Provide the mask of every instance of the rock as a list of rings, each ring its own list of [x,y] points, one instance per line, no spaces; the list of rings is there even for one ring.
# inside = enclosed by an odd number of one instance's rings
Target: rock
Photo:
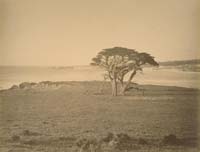
[[[21,89],[29,89],[33,88],[37,86],[37,83],[31,82],[24,82],[20,84],[19,87]]]
[[[12,90],[16,90],[20,88],[16,85],[14,85],[9,89]]]
[[[27,89],[31,88],[31,83],[27,82],[24,82],[20,84],[19,87],[21,89]]]

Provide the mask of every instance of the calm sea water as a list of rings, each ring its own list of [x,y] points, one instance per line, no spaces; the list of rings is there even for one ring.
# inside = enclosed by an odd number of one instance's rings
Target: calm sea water
[[[52,81],[88,81],[99,80],[104,81],[103,77],[104,71],[101,69],[93,67],[87,66],[64,67],[11,67],[1,66],[0,69],[0,89],[5,89],[10,87],[15,84],[18,84],[22,82],[29,82]],[[174,69],[159,69],[145,68],[143,72],[137,74],[133,81],[140,84],[166,85],[171,86],[177,86],[193,88],[199,88],[200,90],[200,72],[186,72]]]

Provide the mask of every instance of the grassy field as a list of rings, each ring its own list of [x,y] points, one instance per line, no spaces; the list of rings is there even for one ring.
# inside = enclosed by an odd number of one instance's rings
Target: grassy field
[[[28,89],[16,89],[0,91],[0,151],[5,152],[71,152],[82,152],[86,151],[91,152],[97,151],[102,152],[116,152],[120,151],[133,152],[194,152],[198,151],[198,121],[199,99],[198,101],[199,90],[185,88],[147,85],[138,85],[139,89],[133,89],[125,96],[112,97],[110,94],[110,84],[101,82],[68,82],[60,87],[52,87],[40,89],[36,88]]]

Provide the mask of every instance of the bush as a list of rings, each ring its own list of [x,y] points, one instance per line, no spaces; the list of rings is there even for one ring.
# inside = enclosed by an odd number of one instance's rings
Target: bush
[[[12,141],[16,141],[15,142],[20,140],[20,136],[16,135],[13,135],[12,137]]]
[[[76,145],[79,149],[80,151],[85,152],[85,151],[90,152],[95,152],[100,150],[101,148],[101,143],[96,140],[98,139],[92,138],[94,139],[90,139],[82,138],[84,139],[79,139],[76,143]]]
[[[138,143],[139,144],[143,145],[147,145],[148,143],[145,139],[141,138],[139,138]]]
[[[107,136],[102,139],[102,141],[108,143],[114,138],[114,134],[112,133],[108,133]]]
[[[176,135],[172,134],[165,136],[164,137],[162,141],[163,144],[170,145],[179,145],[180,144],[180,140],[178,139],[177,139]]]

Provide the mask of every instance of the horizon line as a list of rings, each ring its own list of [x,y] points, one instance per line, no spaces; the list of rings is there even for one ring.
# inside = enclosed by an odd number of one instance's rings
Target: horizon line
[[[76,64],[78,65],[0,65],[1,66],[11,66],[15,67],[13,66],[20,67],[20,66],[23,67],[70,67],[85,66],[90,66],[90,64],[84,64],[80,65]],[[191,59],[182,59],[172,60],[158,61],[158,63],[169,62],[184,61],[185,61],[200,60],[200,58],[195,58]]]

